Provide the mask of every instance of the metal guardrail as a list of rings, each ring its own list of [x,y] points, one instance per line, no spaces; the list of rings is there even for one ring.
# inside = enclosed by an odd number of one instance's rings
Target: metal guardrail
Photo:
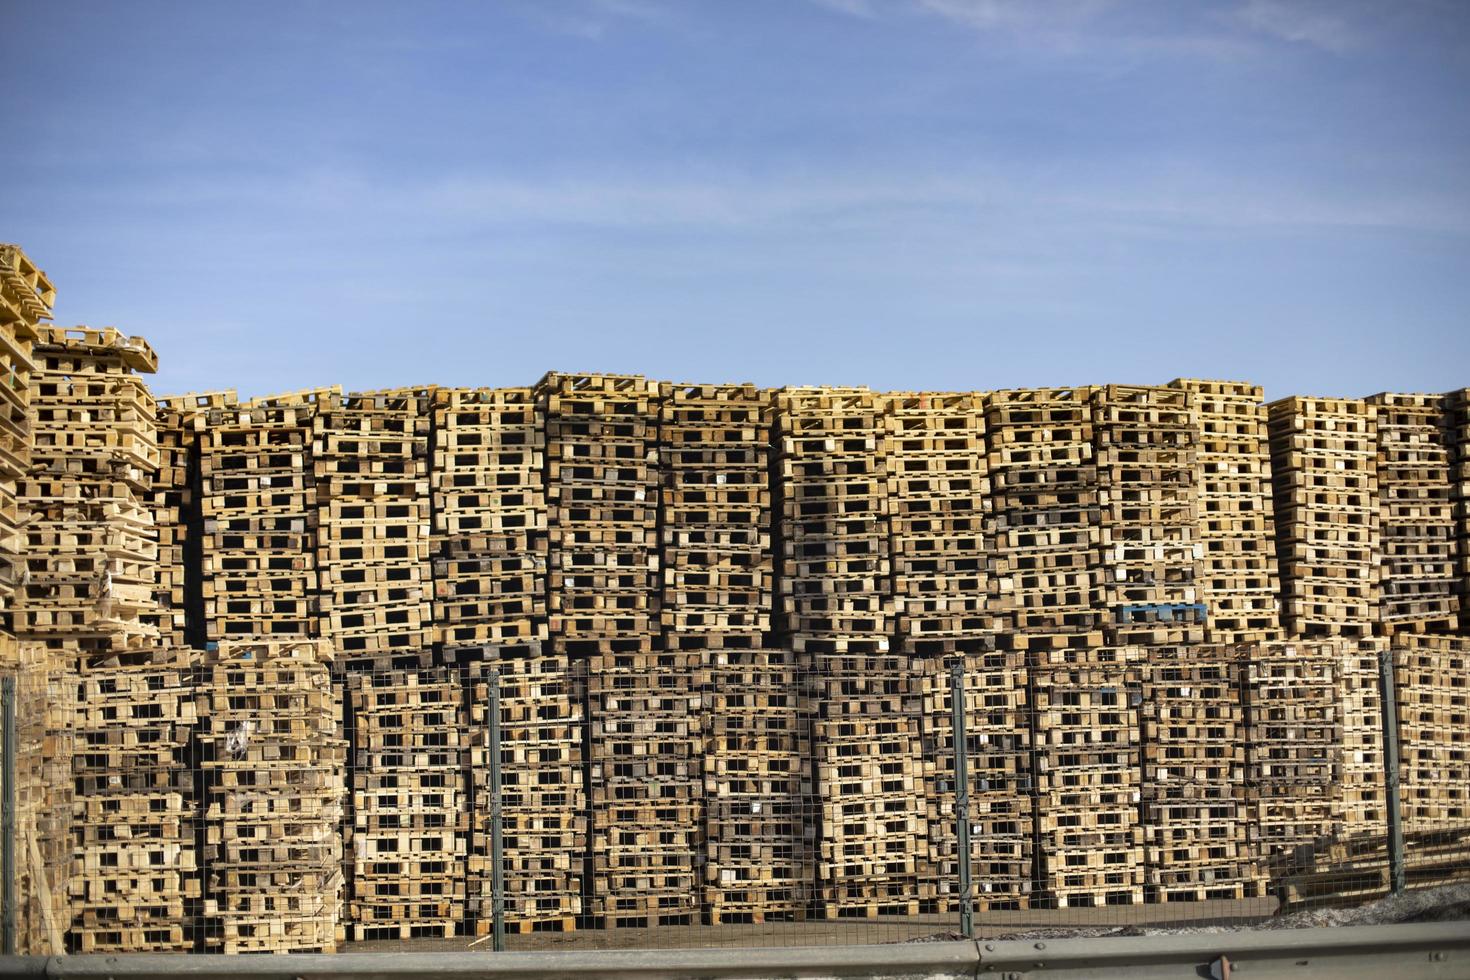
[[[768,978],[996,978],[1000,980],[1200,978],[1255,980],[1279,977],[1353,980],[1394,976],[1396,980],[1464,978],[1470,975],[1470,923],[1458,922],[1335,928],[1262,930],[1128,937],[943,942],[866,946],[749,949],[425,954],[401,953],[235,957],[211,955],[0,957],[0,976],[85,980],[206,980],[243,977],[255,980],[415,980],[550,980],[556,978],[754,980]]]

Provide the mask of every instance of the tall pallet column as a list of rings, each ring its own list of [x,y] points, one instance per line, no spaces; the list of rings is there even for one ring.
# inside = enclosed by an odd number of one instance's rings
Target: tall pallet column
[[[430,527],[428,465],[431,392],[422,388],[353,393],[315,416],[312,452],[313,474],[319,508],[317,562],[320,585],[319,634],[338,650],[338,669],[386,670],[430,665]]]
[[[116,667],[90,671],[77,680],[76,752],[72,763],[75,780],[75,847],[70,892],[75,918],[72,932],[80,954],[191,952],[194,937],[192,916],[198,911],[200,883],[195,832],[198,818],[198,801],[188,754],[196,720],[195,688],[189,649],[173,647],[162,650],[149,667]]]
[[[454,937],[465,917],[466,859],[470,826],[470,801],[465,775],[473,733],[468,727],[460,674],[450,668],[352,673],[347,679],[353,760],[350,913],[355,939]]]
[[[1110,644],[1182,645],[1202,641],[1206,610],[1199,597],[1201,547],[1198,539],[1196,429],[1189,393],[1180,389],[1110,385],[1098,390],[1094,403],[1102,524],[1101,560],[1108,617],[1107,637]]]
[[[1457,546],[1456,569],[1460,609],[1460,628],[1463,633],[1470,633],[1470,387],[1448,393],[1444,396],[1446,412],[1447,441],[1452,448],[1452,494]]]
[[[205,952],[335,952],[343,887],[341,824],[345,793],[346,742],[342,737],[342,702],[330,673],[330,648],[320,641],[222,642],[203,668],[198,695],[198,749],[202,767],[204,908],[203,945]]]
[[[1292,397],[1269,405],[1278,556],[1282,581],[1283,620],[1289,634],[1294,637],[1333,636],[1357,637],[1371,635],[1374,626],[1380,526],[1376,458],[1376,416],[1374,407],[1361,400]]]
[[[1460,637],[1406,636],[1394,638],[1394,657],[1400,749],[1403,821],[1411,855],[1424,864],[1433,856],[1442,856],[1456,844],[1463,873],[1465,851],[1470,848],[1470,748],[1466,747],[1465,732],[1470,720],[1470,639]]]
[[[1140,712],[1143,747],[1143,820],[1148,900],[1155,902],[1197,901],[1254,897],[1258,880],[1250,859],[1244,791],[1245,737],[1239,657],[1234,647],[1233,646],[1160,647],[1147,650]]]
[[[1457,580],[1451,435],[1442,395],[1380,393],[1366,400],[1375,408],[1377,441],[1376,465],[1380,523],[1377,613],[1381,632],[1454,632],[1459,622],[1459,584]]]
[[[1199,598],[1206,608],[1208,640],[1213,643],[1238,643],[1277,640],[1281,635],[1280,586],[1277,561],[1267,416],[1261,387],[1243,382],[1177,379],[1169,385],[1189,393],[1198,430],[1198,531],[1202,550]]]

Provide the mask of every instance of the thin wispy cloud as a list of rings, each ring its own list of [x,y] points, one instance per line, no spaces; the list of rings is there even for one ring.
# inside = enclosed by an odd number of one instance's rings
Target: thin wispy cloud
[[[1234,18],[1249,29],[1290,42],[1312,46],[1337,54],[1347,53],[1361,46],[1365,40],[1361,32],[1341,13],[1350,7],[1342,2],[1324,3],[1307,0],[1249,0],[1233,13]]]

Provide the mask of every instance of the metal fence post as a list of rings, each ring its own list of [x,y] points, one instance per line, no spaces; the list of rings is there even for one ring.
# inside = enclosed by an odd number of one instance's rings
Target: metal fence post
[[[958,856],[960,931],[967,938],[974,938],[972,883],[971,876],[970,813],[964,699],[964,673],[962,656],[952,669],[951,680],[952,714],[954,749],[954,766],[956,793],[955,813]]]
[[[491,872],[493,949],[498,952],[504,950],[505,925],[504,900],[502,781],[500,688],[500,674],[498,668],[490,671],[488,699],[490,762]]]
[[[1391,646],[1380,653],[1380,697],[1382,714],[1390,885],[1392,893],[1399,894],[1405,890],[1405,858],[1401,803],[1399,735],[1397,713],[1397,701],[1394,671],[1394,651]]]
[[[16,678],[11,675],[0,679],[0,778],[3,782],[3,798],[0,803],[3,808],[3,817],[0,821],[0,874],[3,878],[3,893],[0,898],[3,903],[3,919],[0,923],[0,950],[6,955],[15,955],[17,920],[16,883],[17,873],[15,850],[17,793]]]

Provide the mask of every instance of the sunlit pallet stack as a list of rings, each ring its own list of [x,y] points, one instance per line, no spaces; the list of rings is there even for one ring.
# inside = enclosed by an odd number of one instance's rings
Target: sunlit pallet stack
[[[1099,550],[1101,517],[1093,424],[1093,390],[1089,388],[1003,390],[988,395],[986,412],[995,552],[1006,571],[994,578],[994,591],[1009,606],[1012,628],[1006,641],[1016,649],[1043,651],[1092,648],[1102,644],[1102,587]]]
[[[201,894],[196,846],[197,800],[189,750],[197,715],[190,649],[170,646],[157,651],[151,666],[107,668],[90,671],[78,679],[73,772],[75,776],[74,851],[70,887],[75,918],[72,932],[78,953],[190,952],[193,945],[191,920]]]
[[[815,799],[810,768],[810,715],[803,696],[803,681],[794,654],[784,651],[738,650],[713,653],[702,708],[706,726],[703,765],[706,858],[703,907],[711,924],[803,919],[811,902],[815,867]]]
[[[818,805],[817,908],[826,919],[913,915],[938,899],[937,883],[929,855],[921,732],[921,667],[899,655],[833,655],[822,658],[821,668],[807,675],[812,716],[812,755]]]
[[[1387,801],[1384,775],[1383,716],[1380,657],[1388,650],[1388,639],[1366,638],[1339,644],[1337,674],[1342,726],[1342,758],[1341,781],[1335,818],[1342,834],[1349,837],[1381,836],[1387,833]]]
[[[319,632],[337,650],[339,670],[427,666],[431,660],[429,442],[431,392],[425,388],[355,393],[329,403],[315,416],[312,461],[319,514],[316,558],[320,589]]]
[[[494,657],[491,648],[509,645],[533,646],[546,638],[547,515],[545,486],[543,414],[531,389],[440,389],[435,390],[433,437],[433,528],[434,636],[447,662],[470,662]]]
[[[1459,585],[1460,627],[1462,633],[1470,634],[1470,387],[1448,393],[1445,397],[1448,442],[1452,449],[1452,497],[1454,505],[1457,545],[1457,559],[1456,570]]]
[[[1470,828],[1470,747],[1465,736],[1470,729],[1470,640],[1463,638],[1425,636],[1396,638],[1393,650],[1399,731],[1404,829],[1412,833]]]
[[[1101,557],[1109,644],[1177,645],[1202,641],[1206,609],[1199,596],[1202,548],[1198,536],[1197,428],[1189,391],[1174,388],[1109,385],[1096,391],[1094,409],[1102,525]]]
[[[31,377],[31,408],[35,422],[32,468],[18,486],[21,507],[25,511],[23,584],[17,599],[16,632],[24,638],[43,641],[63,655],[84,662],[104,662],[146,645],[157,634],[152,594],[157,575],[157,535],[146,493],[159,463],[154,400],[137,374],[156,371],[157,357],[142,338],[124,336],[114,329],[42,327],[33,350],[38,369]]]
[[[17,245],[0,244],[0,629],[7,628],[15,590],[22,572],[21,556],[25,549],[15,483],[25,474],[31,464],[33,418],[30,406],[30,381],[36,370],[32,348],[40,321],[50,319],[56,291],[44,274]]]
[[[1283,594],[1283,622],[1291,636],[1338,635],[1350,637],[1371,635],[1375,618],[1375,585],[1378,575],[1380,512],[1377,478],[1375,408],[1362,400],[1290,397],[1269,404],[1277,548]]]
[[[341,732],[342,704],[330,673],[330,647],[319,641],[224,642],[203,669],[197,695],[204,832],[201,860],[204,871],[203,947],[206,952],[334,952],[339,938],[339,918],[344,890],[341,824],[344,807],[347,744]]]
[[[1342,769],[1342,701],[1337,682],[1342,645],[1334,640],[1262,644],[1245,647],[1243,698],[1246,722],[1247,795],[1252,810],[1247,825],[1253,836],[1253,855],[1271,883],[1297,869],[1299,855],[1309,853],[1311,846],[1337,835]]]
[[[662,523],[663,599],[661,613],[665,646],[671,649],[700,649],[708,647],[759,647],[762,636],[769,631],[774,571],[770,526],[771,508],[769,456],[771,407],[766,393],[752,385],[666,385],[662,386],[659,438],[663,512]]]
[[[991,590],[991,577],[1000,571],[988,528],[990,494],[983,395],[971,393],[906,393],[889,395],[887,415],[895,608],[899,649],[914,656],[992,650],[1005,621],[1001,614],[1002,597]]]
[[[1459,621],[1459,582],[1457,577],[1454,503],[1453,438],[1442,395],[1381,393],[1368,398],[1376,413],[1377,450],[1376,469],[1380,512],[1377,614],[1383,631],[1453,632]]]
[[[318,500],[310,452],[313,420],[320,409],[340,400],[340,389],[321,389],[252,400],[245,404],[207,409],[200,450],[202,537],[202,591],[207,640],[236,638],[315,635],[318,626],[316,548]]]
[[[467,727],[463,685],[458,670],[439,669],[352,673],[347,679],[352,755],[350,770],[352,805],[348,915],[355,939],[453,937],[464,918],[470,804],[466,773],[472,731]]]
[[[1243,382],[1177,379],[1169,386],[1190,392],[1197,429],[1198,538],[1202,549],[1199,600],[1206,606],[1208,639],[1215,644],[1266,641],[1280,638],[1280,588],[1275,540],[1275,525],[1267,415],[1261,387]]]
[[[1138,702],[1142,663],[1137,647],[1094,649],[1087,663],[1031,669],[1029,678],[1034,730],[1039,874],[1036,899],[1056,908],[1140,904],[1144,897],[1144,838],[1140,818],[1140,742]]]
[[[1143,825],[1148,900],[1162,902],[1238,899],[1255,895],[1257,874],[1251,862],[1246,830],[1244,723],[1240,684],[1240,657],[1236,647],[1224,646],[1155,647],[1147,651],[1141,702]]]
[[[488,704],[491,680],[497,676],[501,709],[502,804],[506,922],[509,929],[520,932],[575,930],[583,914],[582,878],[588,843],[587,799],[583,751],[585,736],[584,671],[564,657],[528,657],[471,664],[468,668],[469,747],[473,802],[468,875],[469,917],[478,936],[490,933],[493,917],[490,760]]]
[[[558,651],[575,655],[650,650],[659,632],[660,573],[658,532],[659,490],[659,385],[640,376],[550,374],[543,377],[535,390],[545,420],[550,552],[548,625]]]
[[[886,653],[893,630],[889,516],[891,510],[884,397],[862,388],[783,388],[775,394],[782,559],[780,629],[798,653]]]
[[[922,736],[929,852],[935,871],[939,911],[946,914],[958,909],[959,854],[956,813],[957,797],[951,672],[957,664],[963,675],[962,685],[967,757],[973,908],[979,911],[1028,908],[1033,888],[1034,822],[1031,722],[1026,655],[1023,651],[994,651],[932,658],[923,675]]]

